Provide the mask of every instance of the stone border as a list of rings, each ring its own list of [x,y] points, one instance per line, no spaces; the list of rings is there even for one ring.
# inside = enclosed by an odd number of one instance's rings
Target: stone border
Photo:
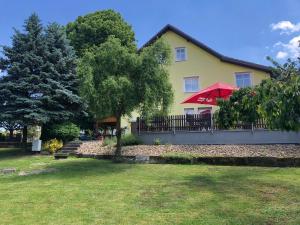
[[[273,167],[300,167],[300,158],[287,158],[265,157],[196,157],[190,158],[166,156],[122,156],[122,160],[125,162],[136,163],[140,163],[163,164],[204,164],[215,165],[238,166],[252,166]],[[76,157],[81,158],[91,158],[109,160],[111,160],[115,157],[112,155],[105,155],[83,154],[77,154]]]

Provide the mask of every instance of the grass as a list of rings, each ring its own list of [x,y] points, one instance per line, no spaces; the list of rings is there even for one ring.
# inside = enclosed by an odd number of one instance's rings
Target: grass
[[[280,224],[300,224],[300,168],[230,167],[226,166],[188,165],[115,164],[108,161],[71,158],[64,160],[54,160],[49,156],[31,156],[18,149],[0,149],[0,169],[14,167],[19,171],[26,171],[45,169],[54,169],[53,172],[38,175],[18,176],[18,173],[9,175],[0,174],[0,224],[77,224],[167,224],[210,225],[231,224],[236,225],[243,224],[263,224],[267,225]]]

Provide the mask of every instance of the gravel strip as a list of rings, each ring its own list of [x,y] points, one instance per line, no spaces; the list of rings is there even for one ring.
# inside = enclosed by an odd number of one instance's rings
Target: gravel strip
[[[129,156],[143,155],[144,156],[157,156],[169,153],[190,153],[199,156],[218,156],[241,157],[266,157],[289,158],[289,157],[296,158],[300,158],[300,145],[283,144],[277,145],[149,145],[127,146],[122,147],[122,155]],[[102,147],[101,145],[102,143],[98,141],[91,141],[87,142],[84,142],[81,146],[76,152],[80,154],[105,155],[110,155],[114,154],[115,148],[111,147]]]

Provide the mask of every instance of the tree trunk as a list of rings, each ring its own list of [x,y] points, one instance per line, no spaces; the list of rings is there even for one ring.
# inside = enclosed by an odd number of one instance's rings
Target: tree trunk
[[[99,133],[99,131],[98,120],[95,120],[94,123],[94,136],[97,137],[98,137]]]
[[[27,127],[25,124],[22,131],[22,137],[23,135],[22,139],[23,147],[26,151],[28,150],[27,147],[27,135],[28,137],[27,133],[28,135]]]
[[[13,138],[13,134],[14,130],[12,129],[10,129],[9,132],[9,139],[12,140]]]
[[[121,126],[121,116],[117,116],[116,132],[117,142],[117,144],[115,154],[116,159],[120,158],[121,154],[121,133],[122,135]]]
[[[23,137],[22,140],[23,144],[26,144],[27,142],[27,134],[28,134],[27,130],[27,126],[24,126],[22,132],[23,136],[22,134]]]

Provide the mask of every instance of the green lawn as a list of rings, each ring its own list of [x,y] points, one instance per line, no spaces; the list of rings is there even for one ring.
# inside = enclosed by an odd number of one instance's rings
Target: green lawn
[[[276,224],[300,224],[300,168],[271,168],[192,165],[169,165],[115,164],[108,161],[89,159],[79,159],[73,158],[57,161],[47,156],[26,156],[21,150],[0,149],[0,169],[12,167],[17,168],[18,172],[11,175],[0,175],[0,224],[6,225],[11,224],[57,224],[61,225],[72,224],[140,224],[209,224],[213,225],[226,224],[238,225],[259,224],[271,225]],[[46,174],[23,176],[18,176],[19,171],[28,171],[51,168],[57,170]]]

